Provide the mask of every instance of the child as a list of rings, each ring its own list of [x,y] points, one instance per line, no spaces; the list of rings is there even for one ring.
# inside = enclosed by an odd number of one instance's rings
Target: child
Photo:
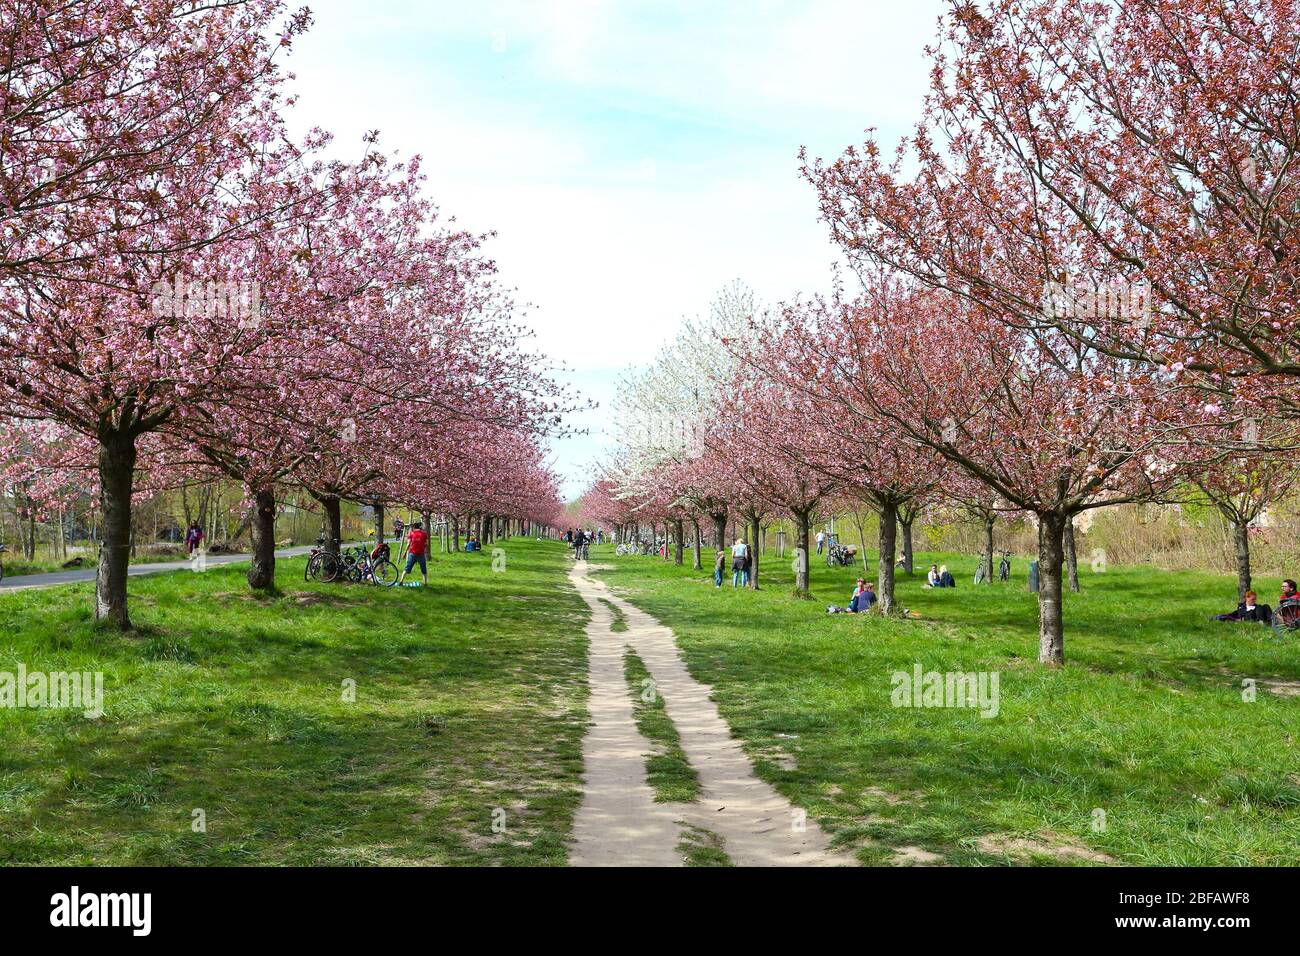
[[[423,584],[427,586],[428,580],[426,551],[428,543],[428,536],[422,527],[422,522],[417,521],[412,523],[412,527],[408,537],[408,551],[406,565],[399,580],[399,585],[403,583],[407,574],[411,571],[414,565],[418,562],[422,573]]]
[[[725,566],[726,554],[723,550],[718,549],[715,556],[714,579],[716,588],[721,588]]]

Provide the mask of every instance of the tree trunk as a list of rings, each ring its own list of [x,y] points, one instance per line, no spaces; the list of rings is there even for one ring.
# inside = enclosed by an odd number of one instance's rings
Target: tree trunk
[[[1062,588],[1063,538],[1067,517],[1056,513],[1038,515],[1039,523],[1038,559],[1039,565],[1040,663],[1059,667],[1064,662],[1063,647]]]
[[[1234,520],[1232,526],[1238,581],[1238,593],[1239,601],[1244,599],[1245,592],[1251,589],[1251,574],[1250,551],[1248,532],[1248,523]]]
[[[896,549],[898,505],[890,501],[881,505],[879,517],[878,580],[878,601],[881,613],[890,614],[894,604],[895,576],[895,553]]]
[[[985,517],[984,522],[985,552],[982,558],[982,565],[984,570],[983,581],[987,584],[991,584],[993,577],[994,517]]]
[[[329,547],[335,547],[341,544],[342,535],[341,522],[341,502],[337,495],[325,495],[320,499],[326,516],[328,543]]]
[[[461,549],[460,542],[460,523],[458,515],[452,515],[452,550],[458,553]]]
[[[681,518],[674,520],[675,549],[674,556],[674,561],[675,565],[680,566],[684,564],[684,522]]]
[[[810,562],[809,553],[810,531],[810,511],[797,512],[793,512],[796,524],[795,579],[795,597],[811,598],[809,572]]]
[[[725,511],[720,513],[713,513],[711,516],[714,522],[714,535],[715,547],[723,550],[726,546],[726,531],[727,515]]]
[[[913,553],[913,526],[914,518],[903,520],[900,516],[899,525],[902,531],[902,553],[904,571],[910,575],[914,572]]]
[[[100,505],[103,518],[102,541],[97,575],[95,618],[123,630],[130,629],[127,596],[127,577],[131,536],[131,514],[134,471],[137,453],[134,436],[119,434],[101,435],[99,453]]]
[[[375,536],[377,547],[383,545],[385,538],[385,508],[382,502],[375,501],[374,508],[376,525]]]
[[[759,589],[760,520],[756,515],[750,519],[750,535],[751,539],[750,546],[750,587],[755,590]]]
[[[247,578],[250,588],[268,592],[274,590],[275,554],[275,528],[276,506],[274,490],[266,489],[254,491],[254,511],[251,523],[251,542],[252,558]]]
[[[1080,590],[1074,532],[1073,517],[1070,517],[1066,522],[1063,535],[1064,553],[1068,575],[1069,587],[1072,592],[1078,593]]]
[[[698,519],[692,519],[692,523],[694,531],[693,554],[693,569],[697,571],[702,570],[702,532]]]

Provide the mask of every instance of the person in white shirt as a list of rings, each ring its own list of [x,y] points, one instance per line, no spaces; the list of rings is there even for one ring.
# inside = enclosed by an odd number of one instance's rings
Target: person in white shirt
[[[826,538],[824,531],[819,530],[816,535],[815,539],[816,543],[816,550],[818,554],[822,554]]]

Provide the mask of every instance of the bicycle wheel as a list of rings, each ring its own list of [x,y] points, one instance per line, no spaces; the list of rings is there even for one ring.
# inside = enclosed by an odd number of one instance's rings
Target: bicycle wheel
[[[311,555],[305,566],[304,573],[304,581],[308,582],[319,579],[323,552],[318,552]]]
[[[374,566],[371,573],[371,579],[374,584],[385,587],[392,587],[397,584],[400,574],[395,564],[387,560],[380,560]]]
[[[324,552],[320,555],[319,580],[324,583],[333,583],[339,578],[341,563],[337,555],[330,552]]]

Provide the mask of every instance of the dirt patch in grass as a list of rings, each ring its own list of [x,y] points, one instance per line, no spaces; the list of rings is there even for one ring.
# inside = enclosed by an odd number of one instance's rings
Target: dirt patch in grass
[[[919,800],[921,795],[913,792],[898,794],[890,793],[876,786],[866,787],[862,792],[864,796],[871,796],[882,800],[890,806],[896,806],[902,804],[911,804]]]
[[[1111,864],[1116,862],[1111,856],[1091,848],[1070,837],[1050,831],[1044,831],[1035,837],[1016,836],[1005,834],[987,834],[976,839],[976,846],[983,852],[992,855],[1007,856],[1020,861],[1026,861],[1036,857],[1047,857],[1063,863],[1089,862]]]
[[[1292,697],[1300,696],[1300,681],[1274,680],[1258,680],[1259,686],[1279,696]]]
[[[891,864],[899,866],[931,865],[942,863],[945,859],[940,855],[916,846],[907,846],[895,848]]]

